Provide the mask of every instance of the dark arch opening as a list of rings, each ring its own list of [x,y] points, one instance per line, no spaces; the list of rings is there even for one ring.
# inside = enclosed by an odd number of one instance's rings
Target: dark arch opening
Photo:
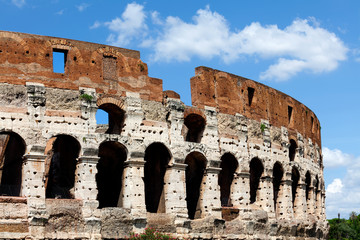
[[[292,199],[293,207],[294,207],[296,196],[298,186],[300,177],[299,172],[297,169],[298,168],[293,167],[292,172],[291,181],[292,179]]]
[[[198,152],[189,153],[185,159],[185,164],[187,164],[186,173],[186,197],[188,213],[190,219],[199,218],[201,217],[201,210],[198,203],[199,201],[200,192],[201,188],[201,184],[206,166],[207,161],[204,155]]]
[[[97,122],[99,123],[103,123],[107,121],[108,121],[108,126],[102,124],[98,124],[98,128],[97,131],[100,132],[105,131],[105,133],[112,134],[121,134],[122,129],[123,129],[125,118],[125,111],[117,106],[117,105],[110,103],[106,103],[99,106],[99,110],[97,112]],[[104,112],[104,110],[107,114],[107,117]],[[106,130],[102,128],[106,128],[107,126],[107,130]]]
[[[273,186],[274,204],[274,208],[276,213],[277,205],[277,201],[280,190],[281,182],[283,178],[283,174],[284,174],[283,168],[280,163],[276,162],[274,165],[273,170]]]
[[[250,203],[254,203],[256,200],[257,192],[262,174],[263,174],[264,168],[261,162],[258,158],[253,158],[250,163]]]
[[[319,185],[319,180],[317,175],[314,180],[314,186],[315,194],[314,198],[316,204],[318,199]]]
[[[153,143],[146,149],[144,158],[145,160],[144,172],[145,192],[145,197],[146,209],[148,212],[155,213],[159,212],[163,213],[165,212],[164,197],[163,189],[164,187],[164,178],[168,164],[171,158],[170,153],[168,149],[164,144],[160,143]]]
[[[186,136],[185,140],[190,142],[194,142],[199,143],[201,142],[202,135],[205,127],[205,119],[201,116],[197,114],[190,114],[184,119],[184,123],[188,130]]]
[[[51,151],[48,154],[50,163],[44,163],[49,166],[49,168],[47,180],[45,185],[46,189],[46,198],[56,198],[69,199],[74,198],[74,193],[70,190],[74,187],[75,179],[75,174],[77,159],[79,155],[80,149],[80,144],[76,139],[71,136],[67,135],[59,135],[54,139]]]
[[[18,134],[11,132],[4,132],[0,134],[0,178],[1,182],[0,187],[0,195],[5,196],[20,196],[22,176],[22,170],[23,156],[25,152],[26,148],[25,142]]]
[[[306,201],[310,200],[309,199],[310,188],[311,182],[311,176],[309,171],[307,171],[305,177],[306,190],[305,191],[306,197]]]
[[[117,142],[113,141],[108,141],[102,143],[99,147],[99,151],[98,156],[100,157],[99,161],[97,165],[97,170],[96,179],[98,191],[97,199],[99,202],[99,208],[110,207],[118,207],[119,199],[122,187],[122,178],[124,167],[124,163],[127,158],[127,151],[125,147],[121,144]]]
[[[296,153],[297,144],[296,143],[293,139],[290,140],[289,155],[289,159],[290,161],[294,161]]]
[[[221,201],[221,206],[225,206],[228,207],[232,206],[231,201],[230,195],[232,182],[234,177],[234,174],[238,166],[238,162],[236,158],[230,153],[225,153],[221,158],[221,162],[220,166],[221,170],[218,177],[218,183],[220,187]]]

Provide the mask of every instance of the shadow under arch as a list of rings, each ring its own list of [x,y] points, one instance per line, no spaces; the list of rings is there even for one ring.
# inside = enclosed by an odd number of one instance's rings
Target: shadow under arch
[[[118,134],[120,135],[124,126],[125,118],[125,111],[117,105],[113,103],[106,103],[108,102],[103,103],[99,102],[102,104],[97,107],[101,110],[105,111],[108,115],[108,127],[105,133],[112,134]]]
[[[123,184],[122,182],[123,178],[124,163],[127,158],[127,151],[126,147],[122,144],[118,142],[114,141],[106,141],[101,143],[99,147],[99,154],[98,152],[99,160],[97,166],[96,180],[98,191],[97,199],[99,202],[99,208],[110,207],[118,207],[121,200],[121,196],[120,196]]]
[[[47,156],[45,160],[45,178],[46,198],[53,198],[70,199],[74,198],[74,194],[73,190],[75,182],[75,174],[77,159],[79,155],[81,147],[79,142],[73,137],[69,135],[61,134],[54,137],[49,140],[46,147],[45,152]]]
[[[145,152],[144,161],[145,159],[144,174],[145,198],[146,208],[147,212],[156,213],[165,213],[165,207],[164,184],[164,178],[168,164],[171,158],[171,154],[167,147],[162,143],[156,142],[151,144],[146,148]]]
[[[21,136],[14,132],[1,132],[0,135],[0,196],[20,196],[21,189],[22,175],[22,171],[23,155],[25,154],[26,146],[25,142]]]
[[[232,206],[231,201],[230,192],[231,194],[231,186],[234,178],[234,174],[236,170],[238,167],[238,162],[234,155],[230,153],[225,153],[221,158],[221,162],[220,166],[221,170],[218,176],[218,184],[220,187],[220,192],[221,206],[229,207]]]
[[[300,176],[300,174],[297,168],[295,167],[293,167],[292,170],[291,178],[292,182],[292,202],[294,208],[295,206],[296,196],[299,184]]]
[[[206,168],[207,160],[205,156],[199,152],[191,152],[186,156],[184,164],[187,164],[186,171],[186,199],[187,203],[188,215],[190,219],[201,218],[201,212],[199,199],[201,190],[201,185],[204,173]]]
[[[297,145],[295,140],[291,139],[290,141],[289,154],[289,159],[290,161],[294,161],[295,160]]]
[[[273,170],[273,189],[274,205],[274,209],[277,217],[279,215],[278,210],[278,197],[281,193],[282,189],[281,187],[281,183],[283,179],[284,171],[282,165],[278,162],[277,161],[274,165]]]
[[[202,135],[205,128],[206,122],[203,116],[200,115],[195,113],[190,113],[192,114],[187,115],[184,120],[184,125],[186,126],[187,130],[186,136],[185,137],[185,141],[199,143],[201,142]]]
[[[264,167],[260,159],[256,157],[252,159],[250,163],[250,203],[252,203],[256,202],[258,188],[259,188],[260,179],[264,171]]]

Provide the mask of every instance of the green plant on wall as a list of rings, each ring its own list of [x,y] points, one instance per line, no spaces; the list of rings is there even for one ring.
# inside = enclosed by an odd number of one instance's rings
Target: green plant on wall
[[[141,63],[138,64],[138,65],[140,69],[141,73],[142,72],[145,70],[145,66]]]
[[[88,94],[85,93],[80,95],[80,99],[86,101],[87,102],[91,102],[93,100],[93,96],[92,96]]]
[[[266,125],[262,123],[260,127],[262,133],[263,131],[264,133],[265,129],[267,129]]]

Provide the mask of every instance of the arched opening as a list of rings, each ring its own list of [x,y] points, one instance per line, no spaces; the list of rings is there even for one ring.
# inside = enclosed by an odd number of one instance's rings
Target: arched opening
[[[125,111],[117,106],[117,105],[110,103],[105,103],[101,105],[100,105],[98,110],[96,114],[97,126],[97,132],[104,132],[110,134],[121,134],[122,129],[123,129],[125,117]]]
[[[259,187],[260,179],[263,173],[264,169],[263,165],[259,159],[257,158],[253,158],[250,163],[250,203],[252,203],[256,202],[257,192],[257,191]]]
[[[26,148],[25,142],[18,134],[11,132],[2,132],[0,135],[0,178],[1,182],[0,187],[0,195],[5,196],[20,196],[22,176],[22,168],[23,156],[25,152]]]
[[[67,135],[58,135],[57,137],[50,140],[48,144],[52,144],[50,151],[46,152],[48,156],[45,163],[46,168],[45,170],[46,182],[45,180],[46,194],[46,198],[56,198],[69,199],[74,198],[74,194],[73,189],[75,181],[75,172],[77,159],[79,155],[80,149],[80,145],[78,141],[71,136]]]
[[[201,184],[206,166],[207,161],[204,155],[198,152],[189,153],[185,159],[185,164],[187,164],[186,173],[186,199],[187,203],[188,215],[190,219],[201,218],[201,212],[199,200],[201,188]]]
[[[99,160],[97,166],[97,170],[96,179],[98,191],[97,199],[99,202],[99,208],[110,207],[117,207],[118,205],[120,194],[122,187],[122,179],[124,164],[127,158],[127,151],[125,147],[121,144],[117,142],[113,141],[108,141],[102,143],[99,147],[99,151],[98,155],[100,159]]]
[[[221,202],[221,206],[229,207],[232,206],[231,201],[230,195],[232,182],[234,177],[234,174],[238,166],[238,162],[236,158],[230,153],[225,153],[221,158],[221,162],[220,166],[221,170],[218,177],[218,183],[220,187]]]
[[[185,140],[189,142],[191,142],[200,143],[205,126],[205,120],[202,116],[192,113],[194,114],[189,114],[184,120],[184,124],[187,128],[188,130],[186,134]]]
[[[277,206],[278,198],[281,188],[281,184],[283,177],[284,171],[282,166],[280,163],[276,162],[274,165],[273,170],[273,186],[274,204],[274,209],[276,214],[277,212]]]
[[[299,183],[300,176],[299,174],[299,170],[298,172],[297,168],[293,167],[292,170],[292,174],[291,178],[292,182],[292,202],[294,208],[295,205],[296,195]]]
[[[310,191],[311,180],[311,176],[309,171],[307,171],[305,177],[306,191],[305,189],[306,200],[308,203]]]
[[[145,192],[145,198],[146,208],[148,212],[155,213],[165,213],[165,200],[163,191],[164,185],[164,178],[168,164],[171,158],[170,153],[168,149],[164,144],[160,143],[153,143],[146,149],[144,158],[145,160],[144,172]]]
[[[319,185],[319,180],[317,175],[314,180],[314,194],[315,192],[314,197],[314,202],[316,207],[318,207],[318,201]]]
[[[297,146],[296,142],[292,139],[290,140],[289,155],[289,159],[290,161],[294,161],[295,159],[296,152]]]

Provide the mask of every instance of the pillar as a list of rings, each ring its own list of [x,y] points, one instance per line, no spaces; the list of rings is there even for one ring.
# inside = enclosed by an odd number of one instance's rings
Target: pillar
[[[245,208],[249,205],[250,201],[250,174],[247,172],[242,172],[240,173],[236,173],[235,172],[230,194],[232,202],[234,208]]]
[[[201,212],[201,217],[212,216],[217,218],[221,218],[221,207],[220,192],[220,188],[218,184],[218,175],[221,169],[219,168],[213,167],[209,167],[205,172],[202,180],[199,200]]]
[[[298,219],[306,219],[307,217],[307,211],[306,192],[306,184],[303,182],[298,184],[296,196],[296,200],[294,204],[294,217]]]

